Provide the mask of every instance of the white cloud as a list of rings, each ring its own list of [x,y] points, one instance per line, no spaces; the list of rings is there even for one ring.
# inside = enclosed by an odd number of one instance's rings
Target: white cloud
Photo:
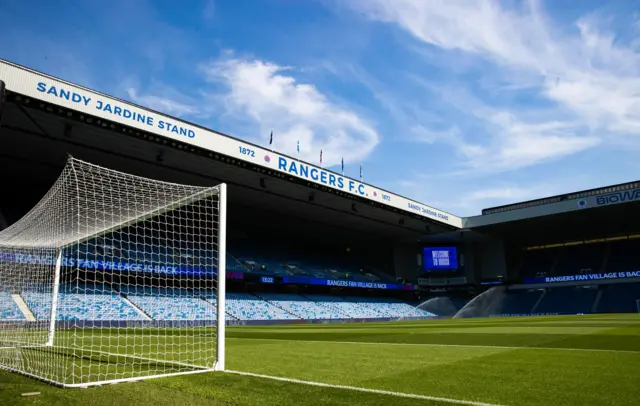
[[[499,75],[505,92],[531,91],[529,105],[491,107],[489,102],[472,101],[456,92],[447,96],[440,91],[443,101],[457,106],[459,113],[469,119],[482,122],[488,136],[481,138],[476,134],[466,134],[456,126],[443,131],[441,126],[432,130],[428,124],[418,125],[421,141],[449,143],[465,159],[468,168],[498,171],[517,169],[577,153],[605,143],[609,146],[628,144],[631,138],[640,145],[640,55],[631,43],[625,44],[606,28],[612,21],[591,13],[576,21],[571,30],[559,26],[549,19],[536,0],[520,3],[522,7],[507,8],[507,4],[489,0],[354,0],[348,4],[370,19],[397,25],[420,42],[445,52],[454,51],[473,56],[492,65],[494,69],[483,68],[487,77]],[[424,81],[427,76],[414,72]]]
[[[453,126],[446,130],[436,131],[419,125],[412,128],[416,141],[430,143],[440,142],[452,146],[463,160],[459,173],[474,172],[496,172],[519,169],[546,161],[563,157],[598,145],[600,141],[597,137],[589,136],[575,136],[572,132],[575,127],[573,123],[557,122],[527,123],[519,121],[517,117],[508,112],[500,111],[485,111],[488,129],[492,134],[488,143],[477,140],[470,141],[463,136],[462,132],[457,126]]]
[[[221,99],[228,114],[239,119],[249,117],[258,125],[262,144],[270,131],[274,130],[274,149],[295,155],[297,142],[300,142],[301,158],[316,163],[322,148],[324,164],[328,166],[339,164],[343,156],[346,163],[358,162],[366,158],[373,150],[379,142],[379,136],[371,124],[359,116],[351,109],[331,100],[311,84],[299,83],[292,75],[293,69],[272,63],[254,59],[241,59],[228,54],[225,58],[202,65],[202,69],[208,80],[216,84],[221,84],[227,89],[221,94],[216,92],[215,99]]]
[[[467,159],[470,166],[476,170],[493,171],[500,171],[517,169],[529,166],[553,159],[557,159],[596,146],[601,141],[597,138],[592,136],[578,136],[573,134],[575,127],[573,123],[558,121],[549,121],[538,123],[524,123],[510,113],[499,113],[487,119],[495,126],[496,133],[490,146],[484,147],[463,144],[460,149]]]

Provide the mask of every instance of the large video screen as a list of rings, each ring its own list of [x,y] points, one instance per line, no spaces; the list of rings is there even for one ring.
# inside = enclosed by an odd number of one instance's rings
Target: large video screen
[[[423,266],[425,271],[454,271],[458,269],[458,256],[456,247],[425,247],[423,255]]]

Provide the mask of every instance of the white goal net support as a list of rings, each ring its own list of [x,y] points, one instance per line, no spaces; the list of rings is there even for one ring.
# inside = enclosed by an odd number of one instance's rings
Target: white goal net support
[[[40,202],[18,222],[0,232],[0,367],[65,387],[79,387],[217,370],[224,370],[226,186],[202,187],[168,183],[126,174],[70,158],[60,177]]]

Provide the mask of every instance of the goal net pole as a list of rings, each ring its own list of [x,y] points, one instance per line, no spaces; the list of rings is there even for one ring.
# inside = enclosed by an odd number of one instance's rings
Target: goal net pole
[[[53,288],[51,310],[51,315],[48,340],[47,341],[46,346],[53,346],[54,342],[54,338],[56,327],[56,321],[60,282],[63,251],[62,249],[58,249],[57,253],[54,271]]]
[[[226,288],[226,227],[227,185],[222,183],[219,187],[218,203],[219,207],[218,219],[218,252],[217,275],[217,348],[216,355],[217,359],[214,365],[214,370],[219,371],[225,371],[225,365],[226,312],[225,308]]]

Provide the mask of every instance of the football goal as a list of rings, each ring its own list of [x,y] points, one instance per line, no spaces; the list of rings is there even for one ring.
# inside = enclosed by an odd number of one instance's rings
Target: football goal
[[[191,186],[153,180],[108,169],[70,157],[57,181],[36,206],[17,222],[0,232],[0,368],[33,377],[64,387],[79,387],[225,369],[225,304],[226,184],[209,187]]]

